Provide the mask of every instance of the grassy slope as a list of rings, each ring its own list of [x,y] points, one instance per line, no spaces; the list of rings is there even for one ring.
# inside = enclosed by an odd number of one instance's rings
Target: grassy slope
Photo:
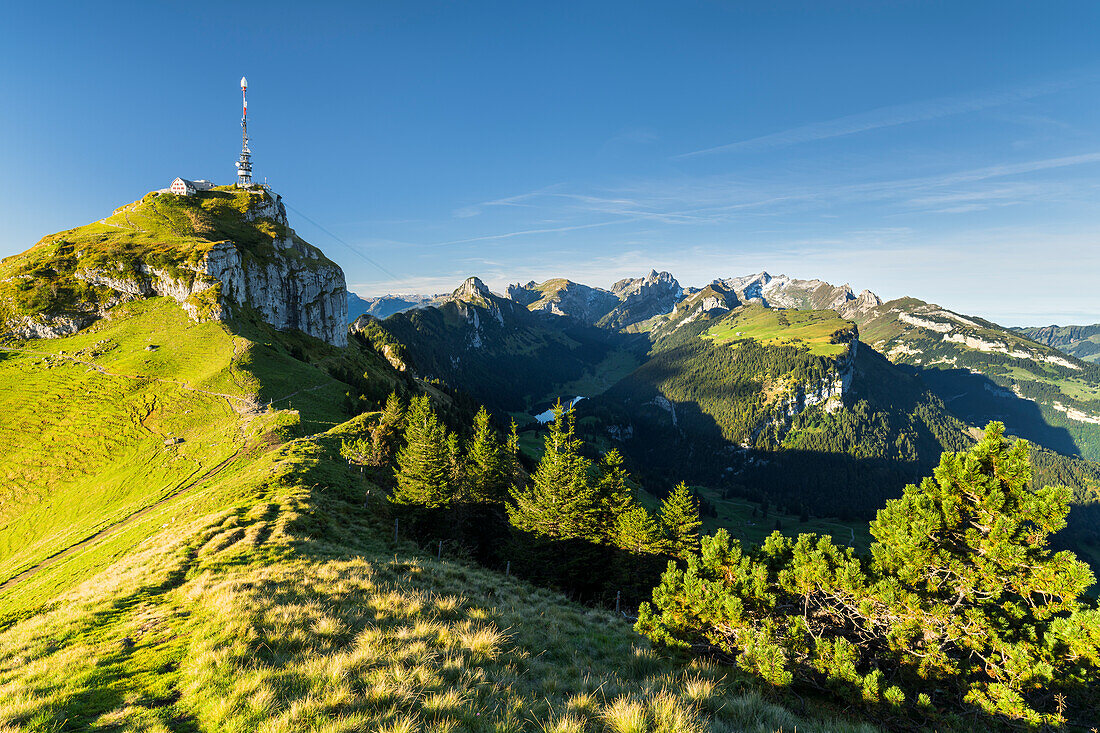
[[[34,606],[44,591],[60,589],[89,576],[141,538],[142,517],[134,515],[177,493],[191,493],[216,477],[232,476],[255,453],[276,439],[274,432],[314,432],[346,419],[337,408],[347,386],[329,377],[325,371],[290,357],[275,341],[286,337],[255,327],[254,341],[232,334],[217,323],[193,323],[173,300],[152,299],[119,306],[110,317],[71,337],[7,346],[0,354],[0,411],[6,418],[0,425],[2,493],[0,504],[0,584],[46,561],[49,567],[3,593],[7,611]],[[73,557],[49,558],[106,529],[113,534]],[[315,344],[319,358],[340,359],[333,348]],[[294,410],[281,416],[267,406],[277,408]],[[284,424],[292,413],[294,427]]]
[[[71,338],[27,343],[0,360],[0,411],[7,417],[0,426],[0,440],[6,448],[3,465],[5,499],[0,505],[0,582],[192,482],[235,454],[247,440],[236,411],[250,406],[255,389],[244,374],[228,369],[235,348],[245,347],[214,323],[192,324],[180,310],[149,302],[132,305],[133,318],[104,322]],[[166,441],[180,439],[184,442],[166,446]]]
[[[263,731],[311,730],[464,731],[557,730],[845,730],[842,722],[802,720],[741,687],[720,668],[698,661],[685,669],[660,658],[621,619],[570,604],[561,597],[459,562],[427,560],[408,546],[384,542],[371,516],[349,503],[363,488],[338,460],[332,435],[295,441],[267,454],[221,487],[223,507],[195,520],[180,506],[167,511],[168,527],[110,570],[39,614],[0,633],[0,730],[73,730],[78,729]]]
[[[295,389],[324,384],[328,376],[269,347],[231,336],[213,324],[188,324],[175,304],[161,299],[125,306],[128,317],[109,320],[73,337],[26,347],[93,361],[110,372],[143,374],[141,380],[110,376],[63,358],[11,352],[0,364],[4,388],[26,385],[4,408],[23,411],[20,424],[4,422],[7,440],[24,441],[21,450],[0,456],[3,471],[25,475],[18,513],[28,535],[55,548],[139,506],[150,506],[115,533],[99,538],[0,593],[0,730],[386,731],[633,730],[849,730],[834,720],[804,720],[748,691],[728,670],[698,662],[686,668],[660,658],[619,618],[571,604],[561,597],[459,562],[427,560],[410,545],[390,543],[386,520],[360,504],[367,484],[338,457],[339,436],[368,418],[359,418],[312,437],[287,438],[338,418],[321,398],[299,410],[243,412],[230,408],[237,399],[254,403],[278,375],[297,370]],[[195,464],[206,470],[238,450],[238,457],[188,490],[155,504]],[[87,529],[56,541],[58,529],[75,522]],[[185,437],[177,448],[165,449],[161,434]],[[132,420],[150,400],[160,404],[143,420]],[[115,346],[97,355],[85,350],[109,340]],[[81,461],[63,462],[77,440]],[[41,501],[52,502],[52,512],[36,512]],[[45,456],[33,462],[35,439]],[[318,345],[322,359],[339,358]]]
[[[835,357],[844,354],[848,347],[848,339],[838,344],[833,336],[851,330],[851,324],[831,311],[812,311],[771,309],[758,306],[748,306],[732,319],[724,319],[704,334],[703,338],[711,339],[717,344],[729,343],[743,338],[751,338],[764,345],[788,345],[804,348],[814,355]]]

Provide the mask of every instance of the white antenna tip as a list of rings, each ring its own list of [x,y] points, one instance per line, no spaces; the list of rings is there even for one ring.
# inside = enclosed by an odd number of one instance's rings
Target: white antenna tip
[[[247,81],[245,77],[242,77],[241,82],[241,88],[246,90],[247,86]]]

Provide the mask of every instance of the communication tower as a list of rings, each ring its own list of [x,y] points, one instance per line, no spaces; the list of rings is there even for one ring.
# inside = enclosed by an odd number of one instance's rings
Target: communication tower
[[[242,121],[242,150],[236,166],[238,173],[238,179],[237,186],[243,188],[252,188],[252,175],[251,152],[249,148],[249,139],[247,133],[247,99],[246,95],[247,85],[246,77],[242,77],[241,84],[243,108]]]

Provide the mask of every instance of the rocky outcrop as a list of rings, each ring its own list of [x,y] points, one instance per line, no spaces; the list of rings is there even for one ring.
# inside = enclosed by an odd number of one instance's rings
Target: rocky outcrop
[[[344,275],[341,268],[327,259],[318,249],[298,238],[290,231],[288,236],[273,240],[274,252],[262,258],[243,253],[230,241],[215,244],[197,269],[210,285],[220,283],[219,313],[212,315],[216,318],[226,316],[226,300],[252,308],[266,322],[280,330],[296,329],[337,346],[345,346],[347,342],[347,295]],[[188,300],[183,300],[184,307],[188,309]]]
[[[854,334],[848,345],[848,351],[836,360],[834,369],[819,381],[810,383],[796,382],[789,383],[779,392],[768,417],[759,424],[752,434],[753,440],[766,429],[773,428],[779,441],[788,433],[795,418],[809,408],[820,405],[827,412],[831,413],[843,408],[843,399],[851,386],[855,372],[855,355],[859,347],[858,336]]]
[[[507,289],[507,297],[524,306],[528,306],[542,299],[543,294],[539,289],[539,284],[532,280],[524,285],[518,283],[509,285]]]
[[[347,344],[347,295],[343,270],[325,257],[321,251],[298,237],[288,225],[285,209],[279,196],[266,191],[242,216],[243,221],[277,233],[269,239],[261,236],[262,246],[244,246],[228,239],[211,243],[196,241],[197,256],[165,266],[152,266],[141,260],[76,269],[71,276],[96,287],[98,297],[67,309],[62,313],[40,313],[8,321],[8,329],[19,338],[47,338],[65,336],[87,326],[120,302],[157,296],[172,297],[195,319],[227,320],[236,306],[251,308],[265,322],[280,330],[296,329],[340,347]]]

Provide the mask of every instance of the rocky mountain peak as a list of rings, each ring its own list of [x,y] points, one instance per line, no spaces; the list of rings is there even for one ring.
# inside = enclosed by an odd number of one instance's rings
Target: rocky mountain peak
[[[875,307],[883,304],[883,301],[874,293],[868,289],[864,289],[855,300],[862,306],[869,307]]]
[[[471,276],[464,281],[458,288],[453,291],[452,297],[458,300],[475,300],[482,299],[487,300],[491,298],[492,294],[488,287],[477,276]]]
[[[611,291],[621,302],[596,324],[611,328],[622,328],[661,315],[669,314],[684,297],[684,291],[676,279],[668,272],[651,270],[649,274],[640,278],[620,280],[613,285]]]
[[[508,286],[506,294],[508,298],[524,306],[528,306],[540,299],[542,295],[538,288],[538,284],[532,280],[525,284],[515,283]]]
[[[183,196],[154,191],[95,223],[45,237],[39,244],[0,265],[0,311],[11,314],[0,327],[22,338],[62,337],[89,325],[120,303],[152,297],[173,297],[193,319],[229,320],[238,307],[248,308],[276,329],[296,329],[340,347],[347,343],[347,295],[343,270],[290,229],[281,196],[265,188],[248,190],[227,186]],[[52,272],[48,303],[28,301],[17,288],[4,287],[5,283],[38,277],[40,272]]]
[[[625,278],[612,284],[611,291],[622,299],[632,294],[638,293],[644,288],[653,288],[666,289],[672,291],[679,291],[682,295],[682,289],[676,279],[667,271],[658,272],[652,269],[646,276],[638,278]]]

